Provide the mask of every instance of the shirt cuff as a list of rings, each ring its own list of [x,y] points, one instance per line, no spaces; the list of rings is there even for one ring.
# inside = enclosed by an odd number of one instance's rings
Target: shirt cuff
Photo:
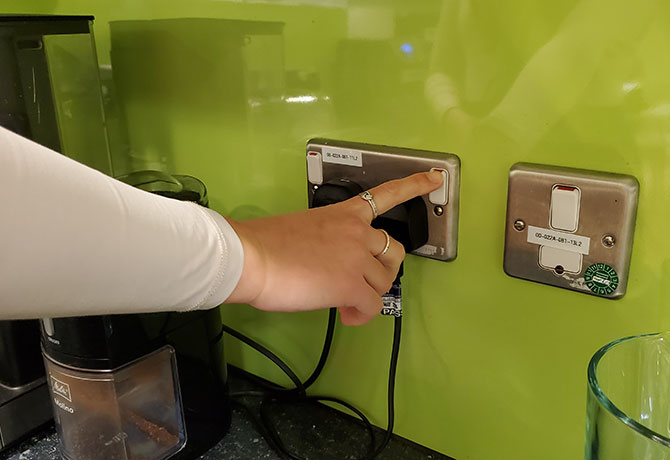
[[[224,302],[231,294],[237,285],[243,272],[244,260],[243,246],[239,237],[227,220],[214,210],[194,205],[199,207],[206,215],[209,220],[214,223],[218,231],[220,248],[219,259],[219,269],[213,285],[205,298],[194,308],[199,309],[205,309],[214,307]]]

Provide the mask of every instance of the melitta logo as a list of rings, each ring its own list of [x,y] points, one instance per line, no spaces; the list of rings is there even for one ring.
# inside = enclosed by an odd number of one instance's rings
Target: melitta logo
[[[54,394],[61,396],[71,402],[72,402],[69,384],[60,381],[51,376],[52,386],[52,390]]]

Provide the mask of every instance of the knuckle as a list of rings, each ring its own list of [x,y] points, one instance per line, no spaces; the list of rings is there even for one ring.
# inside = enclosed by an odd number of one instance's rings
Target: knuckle
[[[352,276],[362,276],[363,272],[362,267],[364,267],[369,257],[370,257],[368,253],[362,245],[356,245],[353,249],[350,260],[351,266],[351,272]]]
[[[358,238],[362,237],[364,233],[366,225],[362,220],[353,215],[347,215],[340,220],[340,223],[343,229],[345,234]]]
[[[406,255],[406,251],[403,245],[398,242],[396,242],[399,248],[398,251],[400,255],[400,260],[404,259]]]
[[[364,211],[365,209],[369,208],[369,204],[364,200],[359,197],[352,197],[341,204],[346,204],[350,213],[357,215]]]
[[[353,218],[350,224],[351,231],[353,236],[359,241],[363,241],[365,238],[368,231],[369,233],[369,227],[366,223],[359,219]]]

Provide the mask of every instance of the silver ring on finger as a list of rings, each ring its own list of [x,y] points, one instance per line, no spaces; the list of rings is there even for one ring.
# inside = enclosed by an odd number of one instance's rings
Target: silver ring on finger
[[[386,240],[384,249],[378,254],[374,257],[385,255],[388,251],[390,247],[390,244],[391,240],[389,235],[387,231],[383,229],[379,229],[385,236]]]
[[[359,196],[369,203],[373,213],[373,219],[377,217],[378,216],[377,207],[372,194],[368,191],[364,191],[359,194]]]

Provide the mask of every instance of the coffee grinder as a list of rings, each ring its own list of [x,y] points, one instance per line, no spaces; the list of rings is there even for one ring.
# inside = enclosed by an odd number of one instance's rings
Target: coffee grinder
[[[219,308],[210,310],[181,313],[163,313],[44,319],[42,323],[42,344],[57,428],[60,436],[61,452],[66,459],[79,460],[192,459],[205,452],[221,439],[229,429],[231,415],[223,350],[223,333]],[[145,190],[178,199],[195,201],[206,207],[207,199],[205,187],[199,180],[189,176],[173,176],[157,171],[140,171],[119,179]]]

